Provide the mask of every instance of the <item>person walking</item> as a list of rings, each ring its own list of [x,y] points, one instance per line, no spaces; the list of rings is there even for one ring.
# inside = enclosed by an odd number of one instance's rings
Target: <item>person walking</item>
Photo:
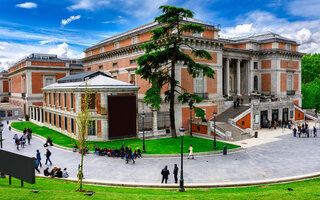
[[[194,159],[193,153],[193,149],[192,145],[190,145],[189,150],[189,155],[187,159],[191,159],[189,158]]]
[[[15,139],[15,143],[17,147],[17,150],[19,150],[20,141],[18,137]]]
[[[52,166],[52,163],[50,159],[51,153],[49,149],[47,147],[46,151],[46,155],[45,153],[46,157],[46,163],[45,164],[47,165],[48,160]]]
[[[39,151],[40,150],[36,150],[37,154],[36,152],[36,157],[39,163],[40,167],[41,169],[42,167],[41,159],[41,155]]]
[[[162,178],[161,184],[162,183],[165,181],[165,183],[167,183],[168,177],[170,173],[168,169],[167,168],[167,164],[164,168],[164,170],[163,168],[161,172]]]
[[[30,145],[31,135],[28,131],[27,137],[28,143],[28,145]]]
[[[26,142],[25,135],[22,135],[20,139],[22,149],[23,148],[24,148]]]
[[[313,126],[313,134],[315,138],[317,135],[317,130],[315,126]]]
[[[175,183],[178,183],[178,169],[177,164],[174,164],[174,170],[173,171]]]
[[[33,158],[35,159],[35,169],[40,175],[40,170],[38,169],[39,163],[38,159],[37,158]]]
[[[297,129],[295,127],[293,130],[293,136],[296,137]]]

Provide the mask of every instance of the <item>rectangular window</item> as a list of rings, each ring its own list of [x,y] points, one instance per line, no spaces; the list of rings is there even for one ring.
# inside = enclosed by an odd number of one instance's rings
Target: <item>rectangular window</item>
[[[92,136],[96,135],[96,131],[95,120],[91,120],[91,122],[90,120],[87,127],[88,135],[94,135]]]
[[[133,60],[130,60],[130,65],[135,64],[136,64],[136,60],[135,59],[131,59]]]
[[[5,111],[1,111],[1,117],[6,117],[6,112]]]
[[[54,126],[56,126],[56,114],[54,114],[53,117],[54,117],[53,122],[54,122]]]
[[[51,93],[49,93],[49,104],[51,104]]]
[[[72,92],[70,95],[70,108],[74,108],[74,95]]]
[[[293,90],[293,76],[290,74],[288,74],[287,77],[287,91],[289,91]]]
[[[117,67],[118,65],[117,61],[116,63],[113,63],[113,67]]]
[[[59,120],[58,119],[59,128],[61,128],[61,116],[60,114],[58,118]]]
[[[130,74],[130,83],[134,85],[135,85],[135,74]]]
[[[103,67],[101,64],[99,67],[100,70],[104,68]]]
[[[47,123],[47,112],[45,110],[44,114],[45,118],[45,122]]]
[[[51,124],[52,123],[51,114],[50,112],[49,114],[49,124]]]
[[[114,48],[117,49],[118,49],[120,45],[119,46],[119,42],[115,42],[114,44]]]
[[[46,78],[45,81],[45,86],[47,86],[53,84],[54,80],[53,82],[53,78]]]
[[[254,69],[258,69],[258,62],[254,62]]]
[[[56,93],[53,93],[53,101],[52,105],[55,105],[56,101]]]
[[[193,36],[198,37],[202,37],[202,32],[195,32],[194,31]]]
[[[47,103],[47,93],[44,93],[44,103]]]
[[[133,37],[132,38],[132,44],[134,44],[138,43],[138,38],[139,37],[135,36]]]
[[[64,93],[64,107],[68,106],[67,105],[67,95],[68,94]]]
[[[68,124],[67,117],[64,117],[64,126],[65,130],[68,130]]]
[[[88,109],[95,109],[95,103],[96,99],[95,96],[97,95],[93,94],[88,94],[88,101],[89,99],[88,105]]]
[[[75,119],[71,118],[71,132],[74,133],[74,120]]]
[[[91,67],[89,67],[88,66],[87,71],[91,71]]]
[[[286,50],[291,50],[291,47],[290,49],[291,45],[290,44],[286,44]]]
[[[194,93],[198,93],[200,94],[205,93],[204,88],[205,90],[204,83],[204,77],[202,73],[200,73],[199,76],[194,78],[195,82],[194,87]]]
[[[100,48],[100,53],[101,53],[105,52],[105,48],[103,47]]]
[[[89,56],[92,56],[92,51],[89,51]]]

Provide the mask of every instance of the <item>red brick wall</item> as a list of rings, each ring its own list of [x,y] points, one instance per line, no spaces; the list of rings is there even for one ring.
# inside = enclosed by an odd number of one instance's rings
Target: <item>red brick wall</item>
[[[188,91],[186,92],[193,93],[194,89],[193,84],[193,79],[192,75],[189,74],[186,68],[181,68],[181,86],[185,89]]]
[[[207,82],[207,93],[215,93],[216,95],[217,91],[217,72],[215,69],[215,72],[214,79],[206,77],[208,78],[206,78]]]
[[[64,116],[61,116],[61,129],[64,130],[65,130],[65,125],[64,122],[65,124],[64,117]]]
[[[285,47],[285,43],[279,43],[279,49],[287,49]]]
[[[203,33],[203,37],[214,39],[214,31],[212,30],[205,30]]]
[[[261,62],[261,68],[264,69],[270,69],[271,67],[271,60],[264,60],[262,61]]]
[[[31,61],[31,65],[34,66],[49,66],[62,67],[66,66],[66,63],[62,62],[53,62],[37,61]]]
[[[17,75],[12,77],[11,78],[11,92],[14,93],[22,93],[22,77],[21,75]]]
[[[101,129],[102,131],[101,126],[101,120],[97,120],[97,137],[100,138],[102,137],[102,132]]]
[[[9,92],[9,82],[5,80],[3,82],[3,92]]]
[[[187,130],[189,130],[190,111],[189,107],[185,107],[183,108],[182,109],[182,126]],[[213,116],[213,112],[216,111],[217,113],[217,106],[215,105],[211,106],[200,106],[200,108],[205,109],[206,113],[206,120],[208,120],[212,118]],[[195,119],[195,114],[193,110],[192,113],[192,118]]]
[[[269,73],[267,74],[261,74],[261,83],[262,91],[265,92],[270,92],[271,90],[271,74]]]
[[[297,69],[299,69],[299,63],[298,61],[282,60],[281,59],[280,66],[282,68]]]
[[[299,74],[294,74],[293,79],[294,83],[293,87],[294,85],[294,90],[297,91],[299,91]]]
[[[31,73],[32,81],[32,93],[35,94],[41,94],[42,92],[41,88],[43,88],[43,73],[37,73],[33,72]]]
[[[150,85],[148,81],[144,79],[142,79],[140,78],[142,77],[137,75],[136,78],[137,82],[136,85],[141,88],[138,90],[138,94],[145,94],[145,93],[150,87]]]
[[[183,49],[182,51],[187,54],[193,59],[196,61],[194,62],[205,63],[215,63],[216,65],[217,61],[217,53],[209,52],[212,57],[212,60],[202,59],[197,57],[196,59],[192,53],[191,55],[191,50],[189,50]]]
[[[236,125],[241,128],[244,129],[251,128],[251,113],[250,113],[246,115],[242,118],[236,122]]]
[[[281,73],[280,80],[280,84],[281,82],[280,86],[280,90],[281,92],[285,92],[287,89],[287,73]]]
[[[265,43],[263,46],[264,49],[272,49],[272,43]]]
[[[97,113],[100,114],[101,114],[101,94],[99,93],[97,93],[96,96]]]

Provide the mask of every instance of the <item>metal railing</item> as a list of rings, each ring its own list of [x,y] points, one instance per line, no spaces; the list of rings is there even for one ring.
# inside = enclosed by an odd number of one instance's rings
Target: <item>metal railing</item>
[[[287,95],[295,95],[295,90],[287,90]]]
[[[195,94],[204,99],[208,99],[208,93],[195,93]]]

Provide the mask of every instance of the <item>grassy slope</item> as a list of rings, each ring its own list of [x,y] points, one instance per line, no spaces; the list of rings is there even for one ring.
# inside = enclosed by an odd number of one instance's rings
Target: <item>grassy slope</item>
[[[42,199],[53,199],[57,200],[62,199],[66,199],[70,200],[75,199],[114,199],[118,200],[125,199],[144,199],[148,200],[159,199],[211,199],[220,199],[224,200],[229,199],[241,199],[245,200],[252,199],[270,199],[274,200],[279,199],[283,200],[306,199],[320,199],[320,195],[318,191],[320,190],[320,178],[316,179],[298,182],[272,185],[247,187],[233,188],[207,189],[188,189],[182,193],[177,191],[177,189],[151,189],[129,188],[108,187],[87,185],[83,186],[85,190],[91,190],[96,192],[92,197],[84,196],[83,193],[75,192],[78,184],[60,180],[37,178],[35,186],[26,183],[22,189],[20,186],[20,180],[13,179],[12,186],[8,185],[8,179],[0,179],[0,194],[1,200],[14,199],[23,199],[27,200]],[[39,190],[39,193],[32,193],[31,190]],[[287,188],[292,188],[294,191],[288,191]]]
[[[67,136],[51,129],[41,126],[35,124],[30,122],[14,122],[10,125],[15,129],[22,130],[28,127],[32,129],[33,133],[40,135],[46,138],[49,136],[52,138],[54,143],[63,146],[72,148],[75,141]],[[146,148],[147,154],[179,154],[181,149],[180,150],[180,145],[181,141],[179,136],[178,138],[164,138],[160,139],[146,140]],[[189,145],[192,144],[194,148],[194,153],[201,152],[206,152],[213,151],[213,141],[211,140],[201,138],[186,136],[184,138],[184,152],[187,153]],[[139,148],[142,150],[142,139],[128,139],[126,140],[119,140],[103,142],[89,142],[87,143],[90,150],[93,150],[95,145],[98,145],[99,147],[114,148],[120,148],[123,143],[125,143],[125,146],[129,146],[133,149]],[[222,150],[223,146],[227,145],[228,149],[238,148],[239,146],[234,145],[221,142],[217,142],[217,150]]]

